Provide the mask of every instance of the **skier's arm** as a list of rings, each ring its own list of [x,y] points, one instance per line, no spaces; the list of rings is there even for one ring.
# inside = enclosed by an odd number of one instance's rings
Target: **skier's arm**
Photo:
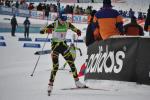
[[[54,28],[55,24],[56,23],[53,23],[49,25],[40,30],[41,35],[42,34],[47,33],[51,33]]]
[[[74,26],[74,25],[69,22],[68,21],[69,26],[69,30],[70,29],[75,32],[76,32],[78,36],[81,36],[81,31]]]

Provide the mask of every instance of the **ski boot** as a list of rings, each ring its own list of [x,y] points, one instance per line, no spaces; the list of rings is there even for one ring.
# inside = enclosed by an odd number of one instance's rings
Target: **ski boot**
[[[54,84],[50,83],[48,85],[48,91],[47,89],[48,95],[49,97],[53,89],[53,85]]]
[[[76,82],[75,80],[75,84],[77,88],[88,88],[85,84],[81,83],[78,79]]]

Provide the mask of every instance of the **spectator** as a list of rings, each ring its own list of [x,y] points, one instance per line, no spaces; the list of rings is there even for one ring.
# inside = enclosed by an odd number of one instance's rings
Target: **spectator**
[[[143,16],[142,12],[138,12],[138,18],[139,20],[143,20]]]
[[[45,10],[45,16],[48,18],[49,17],[50,7],[48,3],[45,7],[46,7]]]
[[[96,31],[96,27],[94,21],[93,23],[93,18],[95,14],[97,11],[95,10],[93,10],[90,15],[89,17],[89,21],[88,26],[86,32],[86,39],[85,40],[86,46],[88,46],[95,42],[96,40],[96,38],[94,36],[94,31]]]
[[[10,7],[12,7],[9,5],[11,5],[9,0],[6,0],[5,2],[5,6]]]
[[[99,32],[101,36],[103,40],[104,38],[104,40],[109,38],[110,37],[114,35],[118,35],[123,34],[123,20],[122,16],[120,16],[118,11],[113,9],[112,10],[111,0],[104,0],[103,2],[103,6],[95,15],[94,22],[97,22],[98,23],[99,31]]]
[[[22,1],[19,6],[20,9],[28,9],[28,4],[24,1]]]
[[[92,11],[92,7],[90,6],[89,5],[85,11],[86,14],[90,14]]]
[[[2,0],[0,0],[0,5],[4,5],[4,1]]]
[[[12,28],[11,32],[11,36],[15,36],[16,26],[18,26],[16,18],[16,16],[14,15],[11,20],[11,24]]]
[[[37,6],[37,11],[42,11],[42,3],[38,3],[40,4]]]
[[[149,36],[150,34],[150,4],[149,7],[146,20],[145,22],[144,29],[145,31],[149,32]]]
[[[34,9],[34,5],[33,4],[35,3],[30,3],[28,7],[29,10],[33,10]]]
[[[139,25],[138,24],[136,20],[136,17],[132,16],[134,17],[131,17],[131,23],[128,24],[124,26],[124,34],[127,35],[134,35],[134,36],[138,35],[143,36],[144,35],[143,28]]]
[[[27,16],[26,18],[23,24],[24,24],[24,29],[25,29],[24,33],[24,37],[27,38],[29,38],[29,34],[30,22]]]
[[[134,12],[130,7],[129,14],[130,19],[133,15],[134,17]]]
[[[15,6],[18,10],[19,7],[19,3],[18,0],[17,0]]]

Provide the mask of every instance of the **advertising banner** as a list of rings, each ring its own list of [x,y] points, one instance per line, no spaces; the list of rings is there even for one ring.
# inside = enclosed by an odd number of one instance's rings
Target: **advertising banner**
[[[67,18],[67,21],[72,22],[72,19],[73,15],[71,14],[66,14]]]
[[[73,19],[72,19],[74,23],[87,23],[87,21],[88,17],[84,15],[73,15]]]
[[[141,83],[150,84],[150,78],[149,74],[150,70],[150,54],[148,54],[148,50],[150,50],[150,46],[148,44],[150,41],[150,39],[145,40],[144,38],[136,37],[127,37],[125,38],[111,38],[107,40],[103,41],[98,42],[100,43],[95,42],[95,43],[88,47],[88,58],[86,62],[87,69],[86,70],[85,80],[93,79],[96,80],[116,80],[123,81],[136,82]],[[142,45],[143,43],[144,45],[144,46]]]
[[[12,13],[12,8],[4,7],[6,6],[1,6],[0,9],[1,7],[1,12],[2,14],[6,14],[11,15]]]
[[[36,18],[37,16],[37,11],[30,11],[30,17],[32,18]]]
[[[57,13],[50,13],[50,20],[54,21],[57,17]]]
[[[41,11],[37,11],[37,18],[40,19],[44,19],[44,13]]]
[[[30,15],[30,14],[29,10],[27,10],[19,9],[19,16],[24,17],[29,17]]]

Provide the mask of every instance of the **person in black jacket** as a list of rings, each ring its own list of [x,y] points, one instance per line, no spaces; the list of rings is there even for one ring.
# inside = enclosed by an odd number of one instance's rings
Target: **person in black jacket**
[[[16,21],[16,16],[14,15],[11,20],[11,24],[12,28],[11,32],[11,36],[15,36],[16,27],[18,26],[17,19]]]
[[[24,33],[24,37],[27,38],[29,38],[29,34],[30,22],[27,16],[26,18],[23,24],[24,24],[24,29],[25,29]]]
[[[149,36],[150,34],[150,4],[149,7],[146,20],[145,22],[144,29],[145,31],[149,32]]]
[[[94,22],[93,21],[94,16],[97,11],[95,10],[93,10],[90,15],[88,21],[89,19],[88,26],[86,32],[86,37],[85,42],[86,40],[85,44],[86,42],[86,46],[88,46],[95,42],[96,40],[95,41],[94,31],[96,30],[96,26]]]

